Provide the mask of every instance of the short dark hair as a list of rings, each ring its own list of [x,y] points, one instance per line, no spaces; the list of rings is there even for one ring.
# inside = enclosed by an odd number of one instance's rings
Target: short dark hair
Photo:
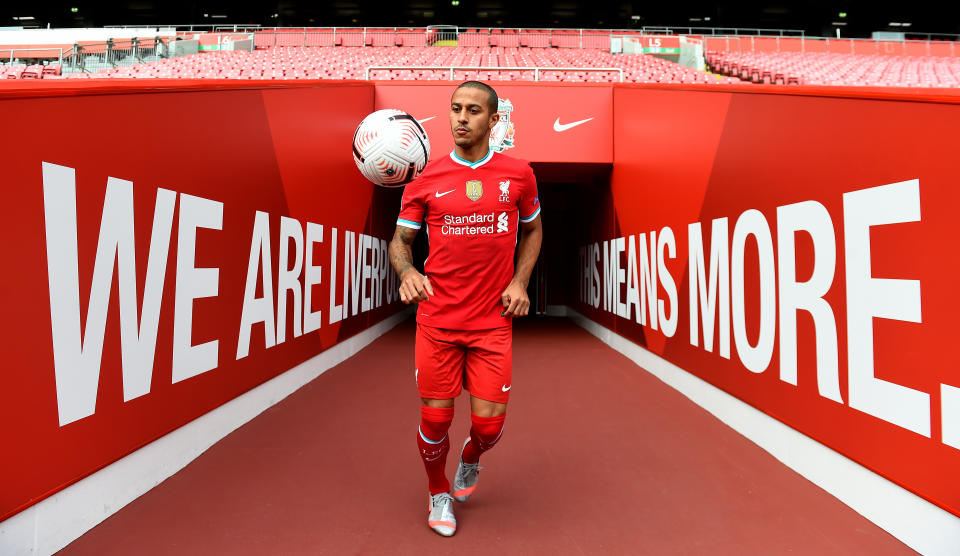
[[[490,109],[490,113],[493,114],[498,112],[499,102],[498,96],[495,90],[487,84],[480,81],[474,81],[466,81],[460,84],[457,88],[457,90],[464,87],[469,87],[484,90],[488,95],[488,108]]]

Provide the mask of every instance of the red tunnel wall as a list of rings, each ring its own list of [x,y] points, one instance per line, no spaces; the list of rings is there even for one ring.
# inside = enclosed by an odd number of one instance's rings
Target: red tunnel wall
[[[610,191],[583,200],[587,223],[571,264],[578,267],[573,307],[592,319],[956,515],[960,515],[960,483],[950,478],[960,463],[960,379],[951,349],[960,302],[953,284],[960,266],[952,254],[957,202],[955,151],[960,108],[951,98],[936,102],[904,97],[836,98],[826,94],[759,94],[623,87],[614,89],[614,160]],[[782,329],[783,285],[811,282],[816,271],[818,284],[796,313],[796,332]],[[710,303],[710,272],[717,272],[712,341],[706,341],[702,296]],[[691,224],[701,231],[704,281],[691,268]],[[639,262],[643,240],[659,274],[651,292],[649,274],[630,256],[632,241]],[[790,351],[780,353],[785,333],[796,339],[796,373],[789,373]],[[726,236],[713,261],[715,221],[726,222]],[[637,305],[627,303],[632,284],[637,284]],[[724,309],[723,292],[729,292],[729,309]],[[650,299],[659,319],[654,327]],[[809,305],[820,315],[816,327]]]
[[[573,286],[564,296],[576,310],[958,515],[960,491],[950,475],[960,461],[959,449],[945,442],[942,406],[955,424],[950,386],[960,386],[947,354],[956,300],[949,285],[957,263],[945,256],[954,204],[951,138],[959,123],[956,96],[929,97],[915,92],[740,89],[702,91],[666,88],[508,84],[496,88],[514,104],[515,146],[508,154],[540,163],[614,163],[609,187],[592,187],[567,202],[569,222],[552,221],[545,205],[547,235],[567,240],[569,260],[560,270]],[[57,83],[55,87],[5,86],[0,101],[9,132],[0,135],[8,210],[2,251],[9,264],[2,291],[8,311],[0,338],[8,357],[0,399],[9,445],[20,457],[5,459],[0,504],[1,520],[271,378],[398,310],[397,302],[387,303],[387,284],[381,282],[382,306],[335,323],[328,322],[331,232],[339,230],[335,301],[343,300],[343,236],[346,230],[390,240],[400,193],[373,188],[355,172],[348,145],[357,122],[374,108],[400,107],[427,121],[434,159],[450,151],[445,119],[450,84],[279,83],[255,84],[151,81],[150,85]],[[701,221],[706,261],[710,265],[711,221],[727,216],[730,238],[743,211],[757,208],[770,229],[777,281],[777,208],[802,201],[821,203],[833,227],[835,273],[825,296],[836,324],[840,402],[823,397],[818,389],[813,318],[798,311],[798,386],[779,380],[779,322],[775,322],[772,354],[766,367],[753,373],[744,367],[731,330],[729,358],[690,344],[687,226]],[[108,177],[132,181],[135,230],[137,308],[141,311],[158,187],[177,193],[149,393],[124,402],[118,288],[111,285],[94,414],[60,425],[54,365],[43,162],[75,169],[80,322],[85,323]],[[870,228],[870,276],[920,281],[921,323],[874,318],[873,374],[930,396],[928,437],[851,407],[848,385],[843,193],[917,179],[921,221]],[[272,293],[277,296],[281,216],[324,226],[324,240],[315,247],[315,263],[324,266],[312,305],[325,313],[319,331],[293,338],[292,300],[287,298],[287,341],[266,349],[264,324],[252,325],[248,356],[237,359],[238,330],[251,257],[256,211],[269,213]],[[673,336],[636,323],[635,311],[620,317],[604,309],[603,243],[666,229],[674,232],[675,254],[662,262],[677,287],[674,308],[661,282],[656,297],[678,316]],[[195,267],[219,268],[218,295],[193,301],[192,345],[219,340],[217,367],[187,379],[172,381],[178,233],[184,194],[222,203],[221,230],[198,229]],[[744,331],[751,347],[759,335],[761,279],[756,238],[748,233],[744,251]],[[797,282],[814,271],[813,242],[801,231],[796,236]],[[578,297],[579,285],[594,284],[593,270],[577,252],[590,246],[598,253],[596,284],[601,298],[596,307]],[[630,271],[605,289],[627,296]],[[627,249],[619,257],[621,269],[631,263]]]
[[[297,365],[401,309],[389,271],[374,285],[358,267],[359,307],[345,319],[331,323],[330,286],[335,281],[335,304],[343,304],[345,239],[351,232],[355,247],[364,247],[360,234],[377,238],[379,250],[363,250],[369,267],[386,260],[385,247],[392,235],[401,192],[376,188],[358,174],[349,147],[357,123],[372,110],[374,90],[371,84],[327,84],[318,87],[244,88],[197,87],[178,84],[161,94],[140,82],[134,88],[46,89],[42,95],[9,88],[0,91],[5,130],[0,136],[3,165],[2,182],[8,210],[3,222],[3,318],[0,340],[5,357],[0,402],[7,458],[0,464],[0,520],[11,515]],[[160,304],[155,354],[146,393],[125,401],[121,335],[117,264],[104,249],[110,281],[105,329],[87,316],[99,235],[117,218],[102,218],[109,178],[132,181],[132,185],[116,184],[117,190],[131,189],[135,248],[136,316],[151,313],[144,306],[148,261],[160,259],[150,251],[154,225],[170,233]],[[264,297],[261,261],[268,260],[272,300],[278,297],[282,216],[305,245],[310,224],[323,226],[322,240],[313,244],[313,265],[321,267],[319,284],[312,286],[311,311],[321,311],[320,329],[295,337],[294,294],[286,294],[285,341],[268,348],[265,323],[251,325],[248,356],[238,357],[246,287],[256,285],[252,297]],[[81,383],[94,384],[95,406],[68,413],[58,406],[50,290],[70,290],[69,269],[48,280],[48,251],[61,261],[70,249],[71,233],[79,267],[73,267],[73,281],[79,277],[79,318],[62,309],[57,320],[67,329],[72,321],[83,329],[85,357],[93,356],[98,327],[103,337],[102,363],[91,367],[99,372]],[[207,224],[196,231],[194,267],[219,269],[217,293],[175,306],[178,290],[186,291],[203,281],[184,271],[190,264],[179,260],[180,232],[191,219]],[[175,329],[190,306],[193,321],[185,340],[195,346],[217,340],[213,368],[202,373],[203,358],[184,349],[180,374],[174,370]],[[75,191],[75,225],[63,217],[47,218],[46,210]],[[62,341],[63,359],[58,370],[62,376],[82,374],[80,358]],[[269,257],[265,257],[254,233],[258,210],[269,227]],[[172,219],[154,218],[160,187],[174,200]],[[75,182],[57,184],[52,174],[44,178],[44,162],[75,173]],[[58,390],[68,406],[91,397],[65,382]],[[334,229],[338,231],[334,280],[330,280]],[[295,266],[296,243],[288,239],[288,269]],[[63,242],[47,236],[52,227],[67,237]],[[222,225],[215,229],[217,206],[222,212]],[[305,247],[301,247],[300,265],[306,265]],[[359,299],[373,296],[370,309]],[[254,272],[248,281],[248,266],[253,260]],[[301,269],[300,287],[309,279]],[[121,255],[121,267],[132,267]]]

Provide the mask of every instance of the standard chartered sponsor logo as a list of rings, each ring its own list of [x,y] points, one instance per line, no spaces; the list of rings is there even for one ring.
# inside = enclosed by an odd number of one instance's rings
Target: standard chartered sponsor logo
[[[506,232],[509,228],[508,221],[508,216],[506,212],[502,212],[498,215],[494,212],[488,213],[476,213],[466,216],[444,215],[443,219],[444,223],[441,227],[441,234],[446,235],[459,235],[464,236],[483,235]]]

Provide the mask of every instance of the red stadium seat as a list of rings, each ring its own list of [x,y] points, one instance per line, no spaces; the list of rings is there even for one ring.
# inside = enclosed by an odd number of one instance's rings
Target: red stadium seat
[[[760,80],[766,81],[765,74],[770,73],[772,83],[848,86],[960,87],[960,59],[954,57],[936,56],[912,56],[865,54],[843,54],[819,52],[710,52],[711,65],[725,74],[742,76],[744,66],[760,72]]]
[[[516,46],[463,46],[439,48],[426,46],[360,46],[367,41],[355,33],[348,36],[339,33],[331,42],[355,41],[357,46],[271,47],[252,51],[224,51],[210,52],[95,72],[93,78],[190,78],[213,79],[364,79],[369,66],[438,66],[435,70],[420,70],[403,74],[382,70],[372,70],[370,79],[433,79],[450,80],[449,66],[527,67],[532,69],[523,71],[469,70],[460,69],[454,72],[453,80],[471,78],[530,81],[534,79],[533,67],[621,68],[626,82],[679,82],[700,83],[717,82],[711,75],[648,55],[614,55],[601,49],[520,47]],[[619,73],[574,70],[542,72],[541,79],[552,81],[577,82],[619,81]],[[549,44],[550,34],[544,32],[530,34],[527,44]],[[493,32],[494,42],[499,40],[519,42],[523,35]],[[579,33],[558,33],[552,38],[580,41]],[[382,43],[384,37],[377,35],[372,41]],[[386,35],[392,42],[394,35]]]

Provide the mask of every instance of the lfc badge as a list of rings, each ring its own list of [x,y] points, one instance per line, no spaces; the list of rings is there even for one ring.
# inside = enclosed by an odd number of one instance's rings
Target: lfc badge
[[[476,201],[480,199],[483,193],[482,181],[478,180],[470,180],[466,182],[466,193],[467,197],[473,201]]]

